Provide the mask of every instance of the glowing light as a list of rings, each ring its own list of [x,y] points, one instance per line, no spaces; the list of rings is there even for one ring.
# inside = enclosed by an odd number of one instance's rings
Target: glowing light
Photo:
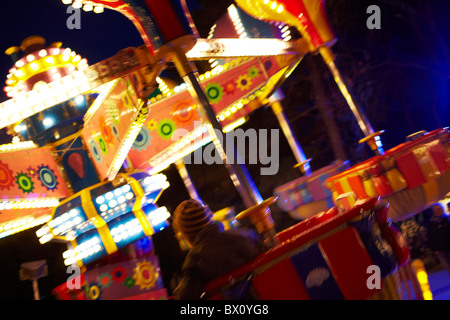
[[[24,74],[23,70],[20,69],[18,70],[14,73],[15,76],[20,78],[20,77],[24,76]]]
[[[25,64],[23,60],[18,60],[15,64],[15,65],[17,68],[21,68]]]
[[[54,58],[49,56],[49,58],[48,56],[45,60],[45,62],[49,64],[53,64],[55,62]]]
[[[77,1],[77,0],[73,2],[72,7],[76,9],[78,9],[82,8],[83,4],[81,1]]]
[[[83,6],[83,10],[87,12],[92,11],[93,9],[93,5],[91,4],[86,4]]]
[[[41,57],[45,57],[47,55],[47,51],[44,49],[43,49],[39,51],[38,55]]]
[[[39,64],[36,62],[31,62],[29,66],[32,71],[37,71],[39,68]]]
[[[52,125],[53,125],[54,121],[50,118],[44,118],[43,122],[44,126],[49,127]]]
[[[94,8],[94,12],[96,13],[100,13],[104,12],[104,10],[103,6],[95,6]]]

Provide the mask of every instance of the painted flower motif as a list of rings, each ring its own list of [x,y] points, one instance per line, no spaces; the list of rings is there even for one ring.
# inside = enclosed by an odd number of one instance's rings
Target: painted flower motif
[[[91,153],[96,161],[99,162],[101,162],[102,158],[101,152],[99,147],[95,140],[92,140],[89,142]]]
[[[251,78],[249,75],[245,74],[246,75],[241,75],[236,82],[238,88],[242,91],[248,90],[250,87],[252,83]]]
[[[140,151],[146,150],[147,148],[151,143],[150,144],[151,137],[149,131],[144,127],[142,127],[135,140],[132,145],[132,149]]]
[[[115,282],[120,282],[124,280],[126,276],[126,269],[125,269],[122,267],[115,267],[111,273],[112,279]]]
[[[225,94],[229,95],[234,94],[236,87],[235,83],[234,81],[230,81],[224,85],[224,90],[223,90]]]
[[[31,166],[30,166],[26,168],[27,174],[31,177],[36,177],[38,174],[37,170]]]
[[[135,278],[134,280],[131,276],[126,278],[125,277],[124,285],[128,288],[130,288],[134,286],[135,284]]]
[[[92,282],[90,286],[87,291],[87,295],[89,299],[94,300],[100,300],[102,292],[100,287],[96,282]]]
[[[222,100],[223,93],[223,89],[221,85],[213,82],[213,83],[208,84],[205,89],[206,96],[207,96],[211,104],[216,103]]]
[[[259,75],[260,71],[259,69],[254,66],[252,66],[252,67],[248,69],[248,75],[253,79]]]
[[[16,183],[21,190],[25,193],[31,193],[34,189],[34,184],[31,179],[26,173],[20,172],[15,176],[16,180]]]
[[[98,144],[100,148],[100,149],[104,155],[107,155],[108,154],[108,150],[107,145],[103,137],[101,136],[100,135],[97,139]]]
[[[102,275],[101,273],[98,279],[99,281],[99,285],[103,288],[107,288],[111,285],[112,281],[112,277],[111,275],[107,273],[103,273]]]
[[[4,190],[5,189],[9,190],[12,185],[13,187],[14,183],[13,171],[9,169],[8,165],[7,164],[0,161],[0,190]]]
[[[179,101],[178,103],[174,105],[172,111],[171,110],[172,119],[176,121],[177,126],[184,126],[194,121],[194,120],[198,114],[198,112],[195,104],[190,100],[186,99],[186,100]]]
[[[160,121],[158,125],[158,134],[162,139],[166,140],[170,139],[172,135],[176,129],[176,125],[175,124],[172,120],[168,119],[164,119]]]
[[[147,122],[146,126],[151,132],[155,130],[157,130],[158,126],[158,122],[156,120],[152,119],[151,119]]]

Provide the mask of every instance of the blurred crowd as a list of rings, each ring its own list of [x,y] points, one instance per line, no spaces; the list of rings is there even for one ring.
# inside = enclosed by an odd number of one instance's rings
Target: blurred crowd
[[[426,268],[430,269],[440,265],[448,271],[450,276],[450,201],[446,205],[446,209],[440,202],[433,205],[424,211],[412,217],[397,223],[396,224],[407,242],[410,249],[411,260],[420,259],[424,262]]]

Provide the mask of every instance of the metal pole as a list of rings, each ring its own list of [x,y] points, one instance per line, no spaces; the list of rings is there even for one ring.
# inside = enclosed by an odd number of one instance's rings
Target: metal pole
[[[225,149],[227,144],[225,135],[223,129],[216,116],[194,73],[194,71],[191,65],[182,49],[173,44],[169,47],[170,49],[169,54],[173,61],[180,75],[188,86],[192,96],[199,104],[199,109],[204,119],[208,121],[211,126],[208,126],[209,133],[213,138],[213,142],[230,175],[232,181],[241,196],[246,207],[251,207],[262,202],[262,198],[251,177],[244,163],[241,158],[237,148],[234,143],[231,144],[232,152],[227,153]],[[233,159],[226,159],[229,154],[235,155]]]
[[[181,159],[175,162],[176,167],[182,179],[189,194],[192,199],[197,199],[195,200],[201,201],[201,199],[193,183],[185,165],[184,161]]]
[[[33,279],[32,281],[34,296],[34,300],[40,300],[39,290],[38,287],[38,283],[37,279]]]
[[[352,112],[356,119],[359,126],[363,132],[365,136],[369,138],[367,141],[372,150],[379,155],[383,155],[384,151],[382,145],[379,135],[374,131],[370,123],[366,117],[363,111],[357,106],[352,97],[347,87],[339,70],[334,62],[334,58],[331,50],[327,47],[320,48],[320,52],[323,58],[329,69],[333,75],[334,79]]]
[[[298,163],[304,163],[300,166],[302,171],[306,176],[310,176],[312,173],[309,162],[296,138],[291,126],[290,125],[282,106],[279,100],[284,96],[279,88],[269,99],[270,104],[273,111],[276,116],[281,128]]]

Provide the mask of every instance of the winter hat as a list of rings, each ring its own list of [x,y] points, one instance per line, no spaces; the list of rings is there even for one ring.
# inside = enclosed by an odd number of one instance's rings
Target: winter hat
[[[207,226],[213,223],[213,216],[210,210],[207,205],[204,205],[200,202],[194,199],[189,199],[191,200],[186,200],[179,204],[174,213],[173,218],[173,227],[176,232],[180,232],[188,243],[191,245],[193,244],[196,236],[199,232]]]

